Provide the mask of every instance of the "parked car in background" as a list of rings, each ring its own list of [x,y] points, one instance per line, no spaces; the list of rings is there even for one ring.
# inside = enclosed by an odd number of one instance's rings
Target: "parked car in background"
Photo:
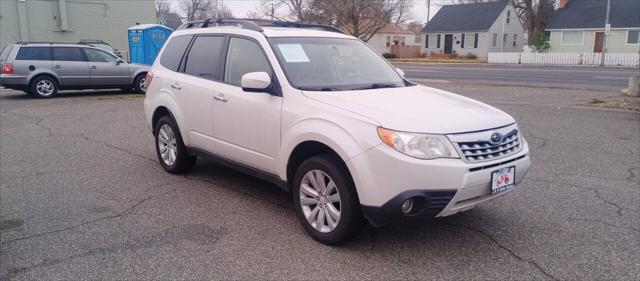
[[[132,90],[141,93],[146,91],[146,77],[149,67],[145,65],[129,64],[114,54],[93,46],[85,44],[61,43],[16,43],[5,47],[0,54],[0,86],[24,91],[36,98],[50,98],[55,96],[59,90],[78,89],[101,89],[120,88],[128,91]]]
[[[471,209],[481,203],[505,194],[523,180],[530,166],[529,148],[514,118],[499,109],[462,96],[411,82],[365,43],[334,28],[286,22],[263,21],[261,27],[252,21],[232,19],[189,23],[173,33],[148,74],[148,91],[144,102],[145,116],[154,136],[157,155],[161,166],[169,173],[183,173],[192,168],[197,157],[205,157],[269,181],[292,193],[293,205],[305,230],[321,243],[334,244],[345,242],[359,232],[366,218],[375,227],[394,221],[422,217],[447,216]],[[208,27],[209,23],[232,26]]]

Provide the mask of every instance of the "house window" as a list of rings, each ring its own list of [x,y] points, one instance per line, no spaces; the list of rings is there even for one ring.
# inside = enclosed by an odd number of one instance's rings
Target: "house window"
[[[414,43],[417,44],[421,44],[421,37],[422,39],[421,35],[415,35],[414,38],[415,38],[414,41],[415,39]]]
[[[583,31],[562,31],[561,45],[582,45],[583,43]]]
[[[430,35],[428,37],[430,48],[439,48],[438,39],[438,35],[434,34]]]
[[[502,42],[502,46],[505,47],[507,46],[508,34],[503,34]]]
[[[513,34],[513,39],[512,46],[515,48],[517,45],[517,34]]]
[[[406,37],[402,36],[400,39],[400,43],[401,45],[405,45],[405,41]]]
[[[498,46],[498,35],[497,33],[493,33],[492,38],[492,47],[494,47],[494,48]]]
[[[476,37],[476,34],[472,33],[466,33],[468,34],[463,34],[464,37],[463,42],[464,46],[463,44],[462,48],[465,48],[466,45],[466,48],[476,48],[476,46],[477,46],[475,41]]]
[[[507,11],[506,20],[506,24],[510,24],[511,15],[511,11]]]
[[[640,30],[629,30],[627,33],[627,44],[640,44]]]
[[[386,47],[390,47],[391,43],[391,38],[390,36],[386,36]]]

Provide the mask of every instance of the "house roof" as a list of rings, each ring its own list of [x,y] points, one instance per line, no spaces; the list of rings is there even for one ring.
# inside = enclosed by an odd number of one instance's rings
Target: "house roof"
[[[607,0],[569,0],[567,4],[564,8],[558,9],[546,27],[546,29],[604,28],[605,24]],[[636,27],[640,27],[640,0],[612,0],[610,8],[610,23],[612,28]]]
[[[377,32],[378,33],[400,34],[414,34],[413,32],[409,31],[398,26],[393,24],[388,24]]]
[[[422,32],[438,32],[473,31],[488,30],[507,5],[508,1],[501,0],[494,2],[488,2],[468,4],[452,5],[444,5],[426,25]]]

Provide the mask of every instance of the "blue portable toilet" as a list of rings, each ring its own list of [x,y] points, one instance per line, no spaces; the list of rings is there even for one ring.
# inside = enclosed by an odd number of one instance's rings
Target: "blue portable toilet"
[[[151,65],[154,61],[165,42],[173,30],[165,26],[157,24],[141,24],[128,28],[129,44],[130,62],[135,63]]]

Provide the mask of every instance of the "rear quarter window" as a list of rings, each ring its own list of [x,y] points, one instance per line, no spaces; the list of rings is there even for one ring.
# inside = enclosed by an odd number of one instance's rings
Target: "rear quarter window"
[[[2,50],[2,52],[0,52],[0,62],[6,61],[8,58],[9,54],[11,51],[13,47],[12,45],[6,45]]]
[[[191,41],[192,35],[184,35],[171,38],[162,54],[161,53],[160,64],[169,69],[175,71],[177,71],[179,67],[184,53],[190,41]]]
[[[51,47],[20,47],[16,56],[15,60],[37,60],[44,61],[51,60]]]

